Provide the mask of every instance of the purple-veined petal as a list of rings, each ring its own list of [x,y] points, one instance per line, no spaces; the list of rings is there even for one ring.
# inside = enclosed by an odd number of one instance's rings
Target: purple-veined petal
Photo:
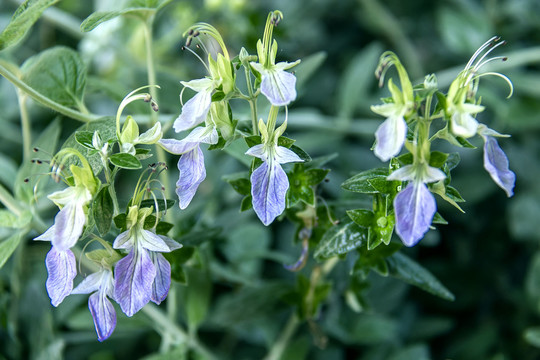
[[[100,291],[90,295],[88,302],[88,306],[93,319],[98,339],[101,342],[107,339],[111,335],[115,328],[116,324],[116,313],[113,305],[106,296],[105,292]]]
[[[73,280],[76,275],[76,261],[73,252],[69,250],[60,251],[53,246],[46,256],[46,265],[48,273],[48,278],[46,282],[46,287],[53,306],[57,307],[62,302],[64,298],[70,294],[73,288]]]
[[[152,294],[151,301],[159,305],[167,296],[170,288],[171,280],[171,267],[169,263],[162,254],[158,253],[151,253],[151,258],[154,265],[156,269],[156,275],[152,287]]]
[[[268,153],[264,145],[262,144],[258,144],[248,149],[245,154],[248,155],[262,159],[265,162],[268,158]]]
[[[288,179],[285,173],[279,164],[263,162],[251,175],[251,179],[252,189],[251,189],[253,208],[257,215],[264,225],[268,225],[285,210],[285,201],[286,193],[289,187]]]
[[[171,139],[162,139],[157,142],[167,151],[173,154],[179,155],[183,154],[192,150],[200,143],[216,144],[219,140],[217,130],[212,126],[205,127],[198,127],[192,130],[188,136],[181,140]]]
[[[181,114],[175,121],[173,127],[176,132],[180,132],[191,128],[205,121],[211,105],[211,88],[210,91],[204,90],[199,92],[184,104]]]
[[[131,229],[123,232],[119,234],[116,238],[113,243],[113,248],[116,249],[131,249],[134,245],[135,247],[135,240],[133,234],[132,236],[132,231]]]
[[[276,146],[275,149],[275,154],[274,159],[277,163],[282,164],[292,162],[303,162],[303,161],[296,153],[289,149],[285,147],[281,146]]]
[[[416,176],[417,168],[412,165],[406,165],[392,172],[386,179],[389,181],[398,180],[403,181],[407,181],[414,180]]]
[[[204,164],[204,157],[199,145],[191,151],[181,156],[178,165],[179,173],[180,171],[179,179],[176,184],[176,192],[179,198],[179,207],[184,210],[189,204],[194,196],[199,185],[206,178],[206,172]]]
[[[127,256],[117,262],[115,269],[115,299],[119,304],[122,310],[127,316],[131,317],[149,302],[152,294],[152,284],[156,274],[156,270],[151,260],[147,250],[138,247],[134,247]]]
[[[103,270],[98,272],[90,274],[80,283],[72,290],[71,294],[89,294],[99,290],[102,284],[103,272],[106,270]]]
[[[490,136],[483,136],[485,142],[484,147],[484,167],[488,172],[496,184],[504,190],[509,198],[513,195],[513,190],[515,183],[515,173],[510,170],[508,159],[495,138]]]
[[[86,221],[86,216],[82,205],[74,203],[69,203],[62,208],[55,217],[54,227],[55,231],[54,236],[51,241],[54,247],[55,247],[59,250],[66,250],[74,246],[81,235],[82,234],[84,225]]]
[[[267,70],[262,72],[261,89],[262,94],[269,100],[272,105],[277,106],[284,106],[295,100],[297,95],[295,87],[296,83],[296,77],[292,74],[283,70],[275,69]]]
[[[160,236],[148,230],[142,229],[139,233],[138,240],[138,244],[142,247],[150,251],[163,252],[168,252],[170,251],[169,247],[163,240]]]
[[[407,129],[407,124],[402,116],[393,116],[387,118],[378,128],[375,135],[376,137],[376,145],[374,151],[376,156],[383,161],[386,161],[397,155],[400,152],[405,140]]]
[[[428,231],[434,215],[436,211],[436,203],[434,198],[424,183],[418,182],[410,182],[407,187],[396,196],[394,200],[394,208],[396,220],[396,231],[406,246],[411,247],[415,245],[423,238],[424,234]]]

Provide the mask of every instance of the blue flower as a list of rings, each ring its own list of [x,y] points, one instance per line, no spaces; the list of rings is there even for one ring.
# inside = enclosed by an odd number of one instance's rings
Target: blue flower
[[[502,135],[488,128],[484,125],[480,125],[478,131],[484,140],[484,167],[488,172],[495,183],[506,192],[507,196],[509,197],[513,196],[513,189],[515,185],[515,173],[509,169],[509,162],[507,157],[500,147],[495,137],[506,137],[509,135]]]
[[[116,326],[116,313],[113,305],[108,298],[113,298],[113,275],[111,271],[106,269],[101,270],[86,277],[71,293],[74,294],[91,294],[88,301],[88,306],[93,319],[97,335],[100,342],[105,340],[110,337]]]
[[[73,280],[76,275],[76,270],[75,257],[70,249],[75,245],[82,233],[86,220],[85,208],[92,198],[90,191],[83,186],[73,186],[60,191],[58,191],[48,196],[55,204],[61,208],[55,217],[54,224],[44,233],[33,240],[51,241],[52,247],[46,258],[46,264],[48,275],[46,286],[52,305],[56,307],[68,296],[73,288]]]
[[[266,129],[261,119],[259,126],[263,135],[263,144],[258,144],[247,150],[246,154],[262,159],[263,163],[258,168],[254,170],[251,176],[251,191],[253,207],[257,215],[264,225],[268,225],[278,216],[284,211],[286,194],[289,187],[288,177],[282,168],[281,164],[292,162],[302,162],[303,160],[294,152],[282,146],[277,146],[277,139],[279,136],[279,130],[273,140],[269,140],[266,134]]]
[[[117,263],[115,269],[115,292],[114,297],[121,307],[123,312],[128,316],[132,316],[151,300],[159,304],[167,295],[170,284],[170,266],[164,257],[155,256],[155,252],[169,252],[177,249],[182,246],[168,237],[158,235],[148,230],[143,229],[144,220],[150,213],[152,209],[142,208],[137,216],[137,207],[131,207],[128,216],[138,218],[137,222],[128,230],[118,235],[113,244],[113,249],[126,249],[130,253]],[[165,276],[169,277],[169,281],[163,281]]]
[[[387,117],[385,121],[379,126],[375,134],[376,138],[376,142],[374,152],[377,157],[383,161],[386,161],[397,155],[401,150],[405,141],[407,132],[407,124],[404,118],[411,106],[406,100],[403,95],[390,79],[387,83],[394,102],[380,105],[371,106],[371,110],[376,113]]]
[[[212,93],[215,88],[215,81],[209,78],[201,78],[203,79],[198,79],[187,82],[180,82],[185,86],[197,92],[198,93],[194,96],[183,105],[181,114],[175,121],[173,127],[177,133],[191,128],[205,121],[209,112],[211,104]]]
[[[428,183],[443,180],[446,176],[441,170],[425,165],[408,165],[395,171],[388,176],[386,180],[393,180],[410,181],[406,188],[397,194],[394,200],[394,210],[396,221],[396,231],[404,244],[409,247],[416,245],[423,237],[428,230],[436,211],[436,201],[426,185]]]
[[[195,194],[197,189],[200,184],[206,177],[206,172],[204,162],[204,155],[200,148],[200,143],[215,144],[218,142],[218,134],[215,126],[208,126],[204,127],[197,127],[185,138],[181,140],[171,139],[163,139],[158,142],[164,149],[173,154],[182,155],[178,162],[178,167],[180,174],[179,179],[176,184],[176,192],[179,198],[179,205],[181,209],[185,209],[190,203]]]
[[[261,92],[270,102],[273,106],[285,106],[296,99],[297,93],[295,88],[296,82],[296,77],[285,70],[293,67],[299,63],[299,60],[293,63],[283,62],[275,64],[270,64],[266,67],[261,64],[253,62],[250,64],[255,70],[261,74]]]

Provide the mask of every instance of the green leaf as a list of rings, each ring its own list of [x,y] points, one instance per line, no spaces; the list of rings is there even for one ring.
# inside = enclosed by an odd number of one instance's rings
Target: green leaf
[[[249,148],[253,147],[253,146],[261,144],[261,137],[257,135],[252,135],[254,136],[249,136],[244,138],[245,141]]]
[[[294,69],[297,80],[297,89],[303,89],[304,85],[316,72],[319,68],[324,62],[327,57],[327,53],[323,50],[305,57],[303,57],[301,63],[297,65]]]
[[[98,175],[103,166],[100,156],[96,151],[83,146],[77,142],[75,134],[79,132],[88,132],[93,133],[98,130],[104,142],[112,142],[116,141],[116,125],[114,117],[104,117],[80,126],[75,133],[68,138],[63,145],[62,148],[73,148],[79,151],[88,161],[95,175]],[[81,164],[77,157],[71,157],[66,164],[66,168],[73,164],[81,166]]]
[[[93,137],[93,133],[89,131],[79,131],[75,132],[75,139],[77,143],[84,147],[88,149],[95,150],[95,149],[92,142]]]
[[[531,327],[526,329],[523,335],[524,338],[529,344],[538,348],[540,348],[540,327]]]
[[[291,145],[292,147],[295,141],[295,140],[284,136],[280,136],[278,139],[278,145],[281,146],[288,148],[291,148]]]
[[[386,181],[386,177],[388,176],[388,168],[377,168],[375,169],[371,169],[360,173],[348,179],[342,183],[341,187],[346,190],[359,193],[372,194],[379,193],[379,190],[385,190],[387,186],[386,183],[391,185],[393,182]]]
[[[223,180],[227,182],[232,186],[235,191],[241,195],[248,196],[251,190],[251,184],[249,180],[249,174],[246,172],[241,172],[237,173],[224,175]]]
[[[4,183],[10,190],[13,190],[17,172],[18,166],[14,160],[7,154],[0,154],[0,182]]]
[[[109,191],[109,186],[104,186],[98,193],[95,197],[92,204],[92,212],[95,222],[96,227],[101,236],[105,236],[109,231],[111,227],[113,218],[113,201]]]
[[[11,256],[19,244],[22,236],[22,232],[17,232],[8,238],[0,243],[0,270],[6,262]]]
[[[118,167],[126,169],[140,169],[142,166],[141,162],[134,156],[130,154],[126,153],[118,153],[110,156],[109,159],[112,164]]]
[[[164,211],[166,206],[166,209],[170,209],[175,204],[175,200],[167,199],[166,200],[162,199],[157,199],[157,205],[159,209],[159,211]],[[147,199],[141,201],[140,208],[149,207],[153,207],[155,212],[158,209],[154,208],[156,207],[156,203],[155,203],[154,199]]]
[[[151,16],[173,0],[146,0],[140,1],[136,0],[128,3],[129,7],[121,10],[104,12],[96,12],[92,14],[84,20],[80,27],[82,32],[87,32],[92,30],[100,24],[122,15],[132,15],[144,20]]]
[[[358,247],[367,242],[368,236],[368,229],[360,227],[351,221],[332,227],[326,232],[317,246],[314,253],[315,258],[319,261],[338,255],[344,254]]]
[[[299,147],[295,145],[291,145],[290,150],[291,150],[295,153],[306,163],[311,161],[311,157],[305,151]]]
[[[347,210],[346,212],[349,217],[358,225],[364,227],[369,227],[371,226],[373,222],[374,214],[372,211],[364,209],[358,209],[354,210]]]
[[[23,212],[19,217],[8,210],[4,209],[0,209],[0,228],[4,227],[5,228],[20,228],[24,227],[30,223],[32,219],[32,214],[28,211]]]
[[[188,326],[190,330],[196,330],[206,317],[209,308],[211,293],[211,282],[207,273],[193,268],[187,268],[187,275],[190,280],[189,292],[187,290],[185,302]]]
[[[252,202],[252,197],[253,196],[250,195],[246,196],[242,199],[240,209],[241,212],[249,210],[253,207]]]
[[[436,212],[432,221],[433,224],[437,224],[446,225],[449,223],[439,214],[441,213]]]
[[[52,5],[58,2],[60,0],[27,0],[19,6],[12,17],[10,22],[5,28],[0,35],[0,50],[3,50],[18,43],[32,26],[41,16],[42,12]]]
[[[21,68],[23,81],[40,93],[56,102],[69,107],[84,108],[83,102],[83,98],[86,85],[86,67],[84,63],[77,52],[69,48],[58,46],[46,50],[28,59]]]
[[[433,151],[432,153],[431,151],[429,165],[436,168],[440,168],[444,165],[448,158],[449,154],[437,151]]]
[[[125,231],[127,228],[126,224],[127,222],[127,217],[125,213],[123,213],[114,217],[113,220],[115,224],[115,226],[121,230],[121,231]]]
[[[453,301],[455,298],[453,294],[433,275],[429,271],[413,260],[405,255],[400,253],[396,253],[387,259],[388,267],[390,275],[422,289],[432,294],[447,300]]]

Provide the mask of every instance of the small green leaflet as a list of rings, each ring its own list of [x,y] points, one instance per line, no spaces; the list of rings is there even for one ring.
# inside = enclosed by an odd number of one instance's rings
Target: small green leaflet
[[[368,229],[360,227],[352,221],[348,221],[330,228],[323,236],[316,248],[314,254],[315,258],[319,261],[327,259],[334,256],[344,254],[360,246],[368,240]]]
[[[92,204],[92,211],[95,222],[96,227],[101,236],[105,236],[109,231],[111,227],[113,218],[113,201],[110,194],[108,186],[104,186],[98,193],[95,197]]]
[[[140,161],[134,156],[130,154],[126,153],[118,153],[110,156],[109,159],[112,164],[121,168],[128,169],[138,169],[142,167],[142,165]]]
[[[44,10],[45,10],[52,5],[58,2],[60,0],[27,0],[20,5],[14,14],[9,23],[0,35],[0,50],[3,50],[18,43],[32,26],[39,18]]]

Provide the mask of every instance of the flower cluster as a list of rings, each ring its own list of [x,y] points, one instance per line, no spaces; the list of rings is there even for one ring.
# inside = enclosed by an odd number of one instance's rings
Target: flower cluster
[[[245,153],[263,161],[261,165],[254,167],[250,178],[252,205],[255,212],[264,225],[268,225],[283,212],[286,206],[286,196],[289,185],[288,177],[280,164],[304,161],[291,150],[278,144],[280,137],[286,129],[286,121],[276,130],[276,123],[279,107],[286,106],[296,99],[296,77],[286,70],[298,64],[299,60],[292,63],[282,62],[276,63],[277,43],[272,37],[273,28],[283,19],[280,11],[274,11],[269,14],[263,38],[257,42],[257,56],[250,56],[244,48],[240,52],[238,65],[231,61],[227,48],[218,30],[207,24],[203,23],[194,24],[186,33],[188,37],[185,49],[194,53],[203,63],[208,72],[205,78],[180,83],[186,88],[193,90],[197,93],[183,105],[181,113],[172,126],[177,133],[192,129],[190,133],[181,140],[173,139],[160,139],[159,144],[171,154],[181,155],[178,164],[180,175],[176,187],[180,208],[185,209],[191,202],[199,186],[206,176],[203,153],[199,144],[209,144],[214,148],[219,148],[247,135],[235,129],[237,123],[231,120],[229,101],[233,99],[241,99],[249,101],[252,111],[252,134],[258,138],[257,143]],[[207,52],[208,64],[189,48],[194,39],[200,41],[200,48],[206,49],[203,34],[220,46],[221,52],[216,55]],[[271,105],[267,123],[260,119],[257,126],[257,97],[259,93],[263,94]],[[248,95],[243,94],[236,83],[236,70],[241,66],[245,67]],[[255,85],[251,80],[251,75],[255,75]]]
[[[431,151],[431,143],[437,139],[443,139],[457,146],[474,147],[466,140],[478,134],[484,141],[484,167],[498,186],[502,188],[510,198],[513,194],[515,175],[509,168],[507,157],[499,146],[496,137],[506,137],[478,122],[475,115],[485,109],[476,96],[480,78],[487,75],[493,75],[503,78],[512,87],[510,80],[502,74],[489,72],[480,73],[480,69],[486,64],[495,60],[507,60],[503,57],[486,57],[496,48],[504,43],[497,37],[493,37],[478,49],[463,70],[452,83],[446,95],[437,90],[437,81],[434,75],[427,76],[423,84],[413,87],[406,71],[396,55],[389,51],[382,55],[376,73],[382,86],[386,72],[394,65],[399,75],[400,88],[390,78],[387,85],[392,97],[385,99],[385,104],[372,106],[372,111],[387,117],[375,133],[374,154],[383,161],[390,160],[390,168],[385,179],[393,185],[383,195],[392,201],[387,203],[383,216],[389,213],[395,215],[395,230],[405,246],[413,246],[421,240],[429,229],[438,212],[433,192],[460,209],[456,202],[464,201],[454,187],[450,186],[450,170],[458,164],[459,155]],[[432,135],[430,128],[438,119],[442,120],[442,127]],[[410,153],[400,155],[404,146]]]
[[[142,174],[136,187],[127,213],[121,215],[114,185],[115,176],[120,169],[135,170],[142,166],[140,162],[147,157],[147,150],[135,148],[140,144],[155,144],[162,136],[161,124],[157,122],[148,130],[140,135],[138,124],[129,115],[121,128],[120,121],[123,109],[132,101],[141,100],[151,103],[153,109],[157,111],[157,105],[149,94],[137,94],[138,89],[126,96],[119,107],[116,119],[116,136],[105,141],[99,131],[79,131],[74,135],[79,146],[87,151],[90,156],[96,155],[101,161],[99,168],[103,170],[104,183],[98,179],[88,159],[78,149],[66,147],[59,151],[51,161],[55,180],[63,179],[69,187],[53,193],[48,196],[60,209],[52,226],[35,240],[51,241],[52,247],[46,258],[48,277],[46,286],[52,305],[56,307],[70,294],[90,294],[88,304],[99,340],[103,341],[111,335],[116,325],[116,312],[110,299],[115,300],[126,315],[132,316],[151,300],[158,305],[166,298],[171,284],[171,265],[162,254],[181,248],[180,244],[156,230],[162,210],[152,188],[158,180],[153,178],[162,164],[152,164]],[[89,237],[98,242],[104,247],[87,253],[88,267],[98,270],[89,275],[73,290],[73,282],[77,274],[75,256],[72,250],[80,240]],[[113,217],[116,225],[121,231],[112,244],[94,233],[95,228],[102,237],[111,231]],[[146,195],[151,195],[154,200],[142,200]],[[118,145],[119,152],[113,153],[114,144]],[[163,187],[159,186],[158,191],[163,193]],[[75,164],[73,157],[81,166]],[[147,180],[142,179],[148,173]]]

